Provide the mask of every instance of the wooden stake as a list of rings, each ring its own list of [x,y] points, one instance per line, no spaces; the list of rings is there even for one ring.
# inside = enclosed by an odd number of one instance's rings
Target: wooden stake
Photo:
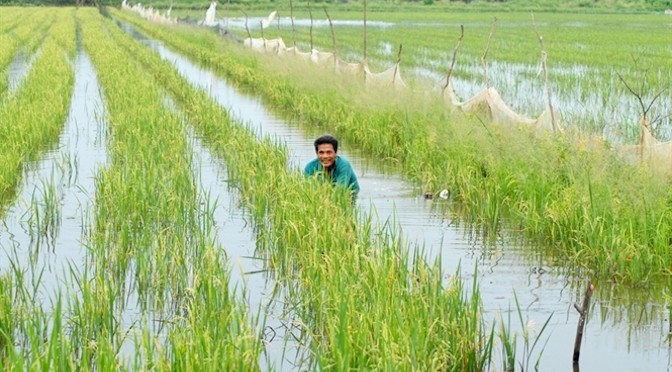
[[[585,293],[583,303],[581,308],[575,302],[574,307],[580,314],[575,340],[573,356],[573,363],[578,364],[580,352],[581,345],[585,324],[587,314],[589,309],[591,296],[595,287],[593,283],[589,283]]]
[[[402,44],[400,44],[399,48],[397,61],[395,65],[394,73],[393,78],[393,87],[397,86],[396,85],[396,77],[401,59],[402,48]]]
[[[294,47],[296,47],[296,31],[294,22],[293,9],[293,5],[292,0],[290,0],[290,18],[292,29],[292,42]]]
[[[535,20],[534,19],[534,15],[532,14],[534,30],[540,43],[541,49],[541,67],[544,75],[547,94],[548,104],[549,110],[551,117],[551,122],[554,133],[560,132],[560,129],[556,122],[553,108],[552,104],[550,86],[548,79],[547,66],[546,62],[547,60],[547,55],[544,44],[542,36],[538,33]]]
[[[459,48],[464,35],[464,27],[462,24],[460,27],[461,33],[457,43],[453,50],[453,52],[451,64],[448,73],[447,73],[445,85],[443,86],[442,93],[445,97],[445,91],[448,87],[450,83],[450,79],[455,65],[457,51]]]
[[[331,19],[328,12],[327,13],[326,5],[322,7],[327,17],[329,24],[331,32],[332,38],[332,51],[335,55],[336,53],[336,45],[335,34],[332,20]]]
[[[241,11],[244,13],[245,17],[245,28],[247,32],[248,36],[248,37],[250,40],[250,46],[251,48],[253,44],[252,41],[251,33],[248,26],[248,15],[245,11]]]
[[[491,83],[489,77],[487,67],[486,60],[494,30],[497,19],[495,16],[492,23],[488,39],[485,50],[481,58],[481,64],[484,71],[484,77],[486,85],[486,89],[491,87]]]
[[[330,27],[332,38],[332,43],[333,63],[333,67],[334,71],[336,71],[337,65],[336,44],[335,33],[332,20],[331,19],[328,12],[327,11],[326,5],[324,5],[323,8],[328,20]]]
[[[364,38],[363,43],[364,41],[363,50],[363,60],[366,61],[367,57],[367,2],[368,1],[364,0],[364,12],[363,16],[364,16],[363,22],[364,30]]]
[[[313,39],[313,18],[312,11],[310,7],[310,2],[308,2],[308,10],[310,18],[310,26],[309,30],[310,34],[310,52],[311,54],[314,48]]]

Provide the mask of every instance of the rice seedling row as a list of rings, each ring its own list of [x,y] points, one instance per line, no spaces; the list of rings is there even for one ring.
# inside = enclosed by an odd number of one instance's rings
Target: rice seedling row
[[[60,296],[47,299],[41,290],[45,267],[40,267],[37,256],[46,253],[41,251],[41,239],[56,234],[59,207],[56,198],[57,179],[52,179],[33,186],[42,190],[40,195],[33,194],[32,205],[28,206],[28,229],[36,241],[28,252],[20,252],[17,248],[2,251],[7,257],[2,266],[3,288],[3,321],[0,337],[0,356],[3,369],[46,369],[58,365],[57,340],[62,332],[59,315],[52,318],[49,313],[58,314],[61,307]],[[23,88],[9,99],[0,116],[3,150],[2,154],[3,196],[3,214],[8,202],[14,199],[14,194],[24,172],[29,173],[33,163],[57,141],[69,108],[74,76],[70,63],[75,48],[74,21],[68,9],[61,9],[51,14],[52,20],[42,51]],[[24,265],[25,259],[22,255],[30,255],[28,264]],[[48,312],[41,305],[52,306]]]
[[[69,105],[73,82],[73,71],[68,62],[72,57],[74,49],[74,33],[69,34],[72,46],[68,49],[63,49],[65,35],[73,29],[68,26],[67,20],[62,20],[51,29],[51,36],[47,39],[40,55],[29,75],[24,86],[0,108],[0,137],[3,143],[0,176],[0,200],[3,207],[15,194],[15,188],[20,178],[23,166],[27,161],[34,160],[37,155],[57,139],[66,116]]]
[[[3,33],[11,38],[15,43],[9,44],[7,49],[2,48],[3,61],[6,61],[4,56],[6,52],[11,55],[19,48],[29,53],[34,51],[49,33],[49,30],[57,19],[59,13],[67,10],[55,8],[36,8],[35,11],[31,12],[31,16],[18,23],[17,26]],[[14,44],[15,48],[10,48]],[[12,14],[10,9],[9,13]]]
[[[495,232],[502,222],[520,227],[522,234],[550,249],[547,253],[562,258],[570,267],[586,267],[596,278],[615,279],[621,282],[641,283],[670,275],[668,241],[670,236],[668,197],[664,180],[649,174],[646,170],[623,164],[603,146],[596,146],[581,137],[535,138],[523,130],[513,131],[448,112],[439,103],[412,96],[395,97],[381,93],[374,101],[371,89],[365,92],[306,65],[296,67],[281,63],[274,57],[253,56],[219,38],[213,33],[181,28],[161,28],[144,24],[139,26],[185,53],[219,70],[221,74],[258,93],[280,110],[308,125],[324,128],[359,146],[377,157],[397,161],[410,178],[430,191],[448,188],[472,221],[483,224]]]
[[[25,22],[10,31],[0,32],[0,44],[4,46],[0,51],[0,104],[3,104],[9,94],[8,89],[10,85],[9,78],[9,68],[12,61],[25,56],[35,56],[37,50],[44,40],[49,28],[54,21],[53,14],[50,22],[46,17],[49,13],[42,11],[38,11],[35,18],[30,22]],[[30,60],[30,57],[25,58]]]
[[[356,222],[346,193],[333,193],[329,186],[309,183],[300,175],[287,169],[287,160],[283,150],[267,140],[260,141],[241,124],[231,123],[227,112],[201,92],[175,76],[174,70],[155,56],[155,62],[146,62],[170,89],[188,113],[190,121],[205,138],[215,153],[221,154],[259,223],[264,246],[271,258],[271,264],[290,288],[291,302],[305,323],[306,340],[315,354],[313,362],[324,368],[345,368],[356,366],[379,368],[419,365],[460,369],[482,367],[489,359],[489,343],[478,319],[478,294],[467,300],[458,282],[444,287],[440,268],[424,263],[420,257],[410,258],[404,243],[393,232],[380,232],[380,239],[373,238],[373,229],[366,221]],[[385,316],[390,308],[398,309],[398,316]]]
[[[13,7],[9,6],[4,8],[4,12],[0,12],[0,33],[4,34],[10,31],[15,28],[19,24],[21,19],[22,19],[26,16],[27,12],[26,8],[18,7]]]
[[[193,195],[183,174],[184,166],[179,170],[165,175],[178,174],[178,178],[163,177],[166,184],[158,183],[159,196],[166,200],[159,211],[160,220],[154,219],[157,213],[145,213],[139,216],[152,227],[146,230],[159,236],[159,241],[152,243],[152,236],[141,231],[131,231],[137,235],[121,242],[132,244],[126,248],[138,247],[137,256],[126,259],[127,251],[107,252],[112,246],[101,245],[117,239],[116,232],[108,229],[109,221],[98,218],[89,239],[89,264],[79,268],[75,262],[70,267],[70,276],[66,281],[67,291],[59,291],[51,299],[37,298],[35,290],[41,280],[40,272],[33,269],[30,273],[35,280],[26,276],[26,272],[13,261],[11,271],[2,281],[3,322],[0,355],[5,368],[36,369],[116,370],[124,366],[159,365],[164,369],[173,368],[191,369],[203,366],[223,365],[221,357],[228,357],[230,364],[238,369],[249,369],[256,361],[258,337],[249,331],[244,314],[236,309],[226,291],[227,274],[223,267],[220,255],[214,251],[205,237],[194,226],[207,225],[207,221],[195,221],[188,211],[199,210],[183,203]],[[139,243],[149,244],[151,248],[181,248],[173,242],[181,240],[169,236],[173,226],[160,226],[164,223],[182,223],[181,237],[193,250],[204,249],[191,257],[177,257],[185,253],[185,246],[170,256],[179,261],[173,267],[185,275],[166,275],[166,270],[156,272],[164,278],[155,285],[147,280],[148,273],[153,275],[153,263],[142,258],[157,260],[141,250],[149,248]],[[137,333],[133,324],[124,323],[128,318],[125,308],[132,293],[140,293],[137,300],[141,308],[161,308],[161,303],[171,303],[166,313],[153,312],[154,316],[163,315],[162,323],[175,322],[174,332],[159,339],[147,326]],[[167,142],[179,146],[179,135],[184,145],[184,134],[174,126],[167,127],[168,133],[161,132],[149,150],[153,151]],[[140,269],[121,278],[133,283],[127,286],[115,286],[120,271],[117,262],[135,260]],[[135,132],[127,120],[126,136],[119,136],[119,129],[113,135],[142,145],[141,137],[146,133]],[[173,287],[182,292],[178,299],[163,297],[167,280],[177,284]],[[148,162],[139,162],[133,167],[125,167],[123,172],[142,176]],[[140,120],[157,119],[146,114],[160,105],[160,100],[153,106],[136,111]],[[136,340],[137,352],[132,352],[129,362],[123,351],[130,339]],[[97,217],[114,210],[116,206],[109,200],[99,208]],[[163,109],[162,120],[148,127],[154,131],[172,120]],[[181,199],[183,210],[173,209],[172,219],[165,206]],[[185,153],[176,152],[172,159],[181,165],[186,164]],[[111,170],[96,182],[109,190],[109,183],[105,183],[104,176],[119,177]],[[138,322],[143,324],[156,322],[143,310]],[[133,79],[143,76],[133,75],[120,86],[135,87]],[[181,195],[165,194],[175,184]],[[214,357],[201,359],[206,348]],[[118,70],[112,69],[104,78],[111,79]],[[72,27],[69,37],[74,46],[75,33]],[[134,96],[132,90],[119,89],[123,93]],[[192,335],[200,329],[200,342]],[[121,112],[112,118],[129,118]],[[104,41],[104,35],[97,31],[95,36]],[[141,153],[139,158],[150,158],[148,153]],[[175,148],[164,148],[163,155]],[[219,341],[219,347],[213,344],[212,339]],[[84,34],[94,33],[90,27]],[[167,164],[159,164],[164,171]],[[44,301],[51,301],[50,308]],[[150,89],[150,95],[158,92]],[[144,295],[140,287],[146,287]],[[100,54],[102,49],[93,49]],[[139,185],[136,177],[133,184]],[[130,109],[141,107],[137,104]]]
[[[0,51],[0,94],[4,94],[7,89],[8,85],[7,77],[7,73],[6,69],[9,64],[14,57],[16,49],[18,48],[18,42],[7,34],[3,32],[0,36],[0,43],[3,47]]]
[[[229,287],[238,291],[242,288],[244,301],[252,313],[256,312],[256,318],[264,319],[261,324],[255,320],[257,329],[263,332],[265,350],[259,363],[262,370],[291,369],[300,357],[289,358],[295,353],[305,353],[306,349],[297,342],[293,333],[301,322],[295,318],[294,312],[288,307],[284,291],[268,269],[266,255],[257,253],[257,228],[250,222],[249,213],[240,206],[240,195],[228,176],[221,175],[229,173],[223,161],[208,149],[200,135],[189,129],[190,142],[194,147],[194,173],[205,200],[200,204],[214,211],[213,228],[219,241],[225,248],[232,270]],[[119,24],[124,31],[156,51],[160,50],[163,58],[168,50],[153,40],[148,40],[126,24]],[[133,54],[137,56],[137,49],[141,50],[139,60],[147,53],[146,49],[133,42],[124,34],[116,31],[117,43],[124,46]],[[169,60],[183,58],[174,54]],[[196,86],[201,86],[193,81]]]
[[[96,200],[96,219],[92,240],[91,268],[96,272],[94,286],[82,288],[85,299],[78,313],[90,326],[81,329],[82,345],[96,338],[96,328],[110,336],[105,342],[111,347],[119,347],[123,336],[118,333],[120,324],[109,323],[115,313],[92,314],[86,310],[86,294],[93,301],[113,304],[112,311],[123,311],[128,305],[128,291],[137,293],[137,300],[142,316],[139,322],[151,330],[152,317],[159,317],[166,327],[165,335],[161,337],[149,331],[142,331],[135,342],[143,356],[136,356],[134,363],[158,368],[199,369],[214,365],[247,370],[255,365],[259,351],[259,340],[251,328],[242,307],[235,303],[228,289],[228,277],[220,250],[215,247],[203,229],[209,224],[198,213],[198,197],[191,174],[190,153],[180,121],[163,102],[159,88],[153,80],[135,68],[136,62],[113,43],[109,36],[111,23],[102,19],[93,9],[81,10],[85,46],[91,54],[104,87],[112,128],[112,165],[99,176]],[[94,356],[96,350],[87,350]]]

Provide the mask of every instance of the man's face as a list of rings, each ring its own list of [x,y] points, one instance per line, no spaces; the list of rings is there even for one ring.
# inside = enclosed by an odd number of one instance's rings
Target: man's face
[[[334,164],[337,154],[337,153],[334,149],[332,144],[321,144],[317,146],[317,157],[321,164],[326,168],[330,167]]]

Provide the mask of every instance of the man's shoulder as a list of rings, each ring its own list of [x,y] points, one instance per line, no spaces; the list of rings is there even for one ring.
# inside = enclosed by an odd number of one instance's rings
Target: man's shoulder
[[[346,166],[350,168],[352,168],[352,167],[349,161],[343,157],[338,155],[337,160],[338,165],[341,165]]]
[[[351,164],[348,160],[339,156],[337,159],[337,168],[338,174],[347,174],[349,177],[356,178],[354,169]]]

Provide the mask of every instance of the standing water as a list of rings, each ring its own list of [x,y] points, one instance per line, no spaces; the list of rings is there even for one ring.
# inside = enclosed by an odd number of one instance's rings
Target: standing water
[[[9,207],[0,227],[0,250],[6,258],[0,259],[0,271],[10,270],[12,264],[27,271],[34,287],[39,290],[42,304],[49,304],[48,298],[63,289],[58,285],[70,279],[69,264],[78,269],[84,265],[86,249],[83,243],[87,230],[90,225],[95,189],[94,177],[98,169],[107,162],[104,104],[98,89],[98,83],[94,69],[87,55],[79,51],[74,62],[75,82],[69,113],[64,129],[60,136],[57,148],[44,154],[40,160],[25,167],[19,194],[13,206]]]
[[[358,200],[359,208],[375,213],[379,223],[395,223],[408,240],[421,246],[428,260],[440,259],[445,272],[458,274],[467,284],[477,278],[487,320],[503,322],[517,335],[517,356],[524,367],[532,368],[541,354],[540,371],[565,371],[572,368],[572,356],[578,316],[573,304],[580,303],[586,280],[563,276],[564,268],[542,258],[530,259],[528,253],[507,237],[505,230],[495,244],[484,243],[471,229],[459,227],[459,220],[448,219],[435,208],[437,204],[450,202],[441,199],[425,200],[412,185],[405,182],[395,173],[385,170],[362,155],[344,148],[339,150],[339,154],[349,159],[357,172],[362,190]],[[595,293],[584,333],[580,365],[586,371],[672,371],[671,352],[668,336],[670,319],[663,302],[650,300],[647,293],[628,293],[628,299],[605,290]],[[261,137],[271,137],[286,143],[294,167],[299,168],[315,156],[312,143],[315,133],[306,133],[270,112],[259,99],[240,92],[210,71],[203,69],[154,40],[146,40],[136,33],[130,32],[167,60],[191,83],[207,92],[239,122],[246,124]],[[524,360],[520,359],[538,335],[540,341]],[[541,335],[537,334],[548,319],[548,326]],[[278,368],[288,370],[288,365],[284,363]],[[531,336],[526,345],[524,334]]]
[[[7,68],[8,76],[8,91],[11,93],[16,92],[27,76],[34,62],[39,54],[39,51],[33,54],[28,54],[24,51],[21,51],[16,54],[13,60]]]
[[[193,170],[200,193],[204,199],[203,205],[214,209],[214,219],[217,241],[226,251],[231,266],[230,290],[240,295],[252,314],[262,312],[265,318],[262,323],[266,353],[266,358],[260,362],[262,370],[275,369],[289,369],[297,353],[302,351],[300,347],[291,337],[292,313],[283,314],[284,292],[277,293],[276,282],[268,277],[265,258],[255,256],[256,241],[253,223],[238,205],[240,198],[228,184],[226,165],[212,154],[197,136],[189,130],[189,141],[193,150]]]

